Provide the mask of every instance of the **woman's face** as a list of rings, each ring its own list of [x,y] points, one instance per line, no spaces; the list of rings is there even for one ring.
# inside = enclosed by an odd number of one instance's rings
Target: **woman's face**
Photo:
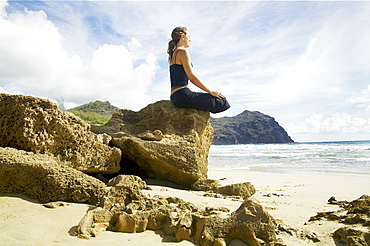
[[[186,48],[190,47],[190,41],[191,43],[190,35],[188,34],[184,35],[183,36],[184,40],[183,44],[184,42],[184,47]]]

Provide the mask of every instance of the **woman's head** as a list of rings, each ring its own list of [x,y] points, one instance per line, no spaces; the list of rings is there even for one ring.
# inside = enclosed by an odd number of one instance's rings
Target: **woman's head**
[[[187,29],[186,27],[178,26],[180,27],[176,27],[172,32],[171,37],[172,39],[175,43],[176,44],[178,43],[182,36],[183,35],[187,35]]]
[[[172,40],[168,42],[168,48],[167,52],[169,55],[169,60],[170,60],[177,45],[181,39],[183,37],[187,35],[187,28],[185,27],[179,26],[172,30],[171,36]]]

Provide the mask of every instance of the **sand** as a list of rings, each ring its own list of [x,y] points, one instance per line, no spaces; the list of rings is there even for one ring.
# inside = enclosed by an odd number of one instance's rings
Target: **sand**
[[[342,225],[334,222],[322,221],[308,222],[309,218],[318,212],[338,210],[338,206],[328,204],[327,200],[333,195],[338,200],[354,200],[365,194],[370,194],[370,178],[366,176],[342,175],[333,175],[326,173],[318,175],[306,175],[286,174],[252,171],[209,171],[209,178],[218,179],[224,184],[250,181],[258,191],[253,197],[260,201],[269,211],[274,218],[282,221],[290,227],[316,232],[321,241],[317,243],[284,234],[279,235],[287,245],[336,245],[329,235]],[[98,237],[88,240],[80,239],[69,235],[69,231],[73,229],[92,205],[70,203],[69,206],[52,209],[46,208],[36,201],[21,195],[0,194],[0,245],[136,245],[194,245],[186,241],[174,243],[173,238],[163,237],[159,232],[149,231],[134,234],[111,232],[102,232]],[[239,207],[241,201],[228,199],[204,197],[202,192],[183,190],[168,183],[149,180],[151,191],[143,191],[152,195],[157,194],[164,196],[176,196],[193,203],[200,207],[228,207],[233,211]],[[236,240],[229,245],[247,245],[240,241]]]
[[[370,195],[370,176],[333,175],[326,173],[318,175],[307,175],[285,174],[262,172],[236,172],[214,171],[209,174],[211,178],[216,179],[227,176],[229,177],[225,182],[235,183],[240,182],[249,181],[256,187],[257,191],[253,197],[260,201],[269,211],[274,218],[281,220],[286,224],[292,227],[304,230],[315,232],[319,237],[321,241],[316,243],[285,235],[280,236],[287,245],[315,245],[319,246],[330,245],[336,245],[329,234],[344,225],[334,222],[326,221],[308,222],[308,220],[319,212],[339,210],[339,206],[327,204],[328,199],[333,196],[338,200],[346,200],[351,201],[356,199],[365,194]]]

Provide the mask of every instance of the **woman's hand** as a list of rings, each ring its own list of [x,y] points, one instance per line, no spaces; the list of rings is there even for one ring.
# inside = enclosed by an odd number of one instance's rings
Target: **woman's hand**
[[[215,97],[221,99],[226,97],[220,92],[216,91],[211,91],[210,94]]]

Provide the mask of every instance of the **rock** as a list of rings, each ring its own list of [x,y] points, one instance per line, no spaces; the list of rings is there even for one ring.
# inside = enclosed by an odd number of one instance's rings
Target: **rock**
[[[225,217],[216,216],[208,212],[210,215],[203,216],[208,213],[200,210],[190,203],[175,197],[163,197],[159,196],[151,197],[145,197],[141,200],[142,195],[136,194],[139,198],[128,197],[127,194],[108,192],[106,195],[110,201],[116,200],[115,209],[109,206],[101,211],[109,211],[114,215],[105,217],[100,221],[108,230],[132,233],[141,232],[145,230],[162,230],[164,234],[176,238],[176,241],[188,240],[198,245],[226,245],[231,241],[238,238],[249,245],[273,245],[274,242],[278,242],[275,235],[276,227],[276,222],[269,214],[265,208],[255,199],[246,199],[236,211]],[[86,237],[95,236],[95,212],[92,214],[87,214],[80,222],[75,234]],[[110,189],[120,188],[118,190],[125,188],[121,186],[114,186]],[[109,220],[109,226],[105,223]],[[129,207],[136,209],[129,210]],[[281,241],[279,245],[284,245]],[[120,202],[124,204],[119,205]]]
[[[127,213],[132,214],[139,210],[146,210],[147,207],[153,208],[153,203],[159,199],[150,199],[144,196],[141,190],[144,189],[150,189],[144,181],[140,177],[131,175],[118,175],[118,176],[110,180],[107,185],[112,186],[109,190],[101,200],[100,206],[110,211],[115,212],[119,212],[123,211]]]
[[[273,245],[276,246],[287,246],[281,238],[277,238],[276,243],[275,241]]]
[[[119,110],[115,112],[109,122],[102,126],[93,126],[91,130],[98,134],[102,133],[106,133],[113,137],[111,144],[118,147],[122,150],[124,158],[122,162],[122,168],[124,173],[132,174],[166,180],[185,186],[190,187],[196,180],[207,178],[208,166],[208,154],[213,136],[213,129],[209,121],[210,117],[209,112],[192,109],[187,109],[174,107],[170,101],[163,100],[149,105],[138,112],[127,110]],[[150,134],[157,137],[149,136]]]
[[[206,179],[201,179],[192,184],[191,188],[194,190],[201,191],[214,191],[218,189],[221,185],[218,180]]]
[[[301,229],[292,227],[285,224],[281,221],[279,221],[278,224],[278,228],[279,234],[281,233],[285,233],[291,236],[298,237],[296,238],[301,238],[302,240],[306,240],[306,239],[310,240],[315,243],[320,242],[320,240],[318,236],[315,232],[307,230],[305,227],[305,229]]]
[[[177,225],[177,230],[175,235],[177,243],[182,241],[185,240],[192,242],[192,237],[191,239],[192,233],[192,217],[190,213],[187,213],[183,215],[183,216],[179,221]]]
[[[110,211],[104,209],[99,207],[96,208],[92,210],[89,210],[81,220],[76,228],[71,233],[72,236],[77,236],[81,238],[87,239],[91,237],[95,237],[98,236],[99,232],[104,231],[108,228],[110,224],[109,224],[112,219],[113,215]]]
[[[249,245],[261,245],[261,241],[267,244],[275,242],[276,240],[275,232],[276,228],[276,222],[262,205],[256,199],[246,199],[240,207],[227,218],[221,218],[217,216],[207,216],[193,215],[194,220],[193,224],[193,228],[195,228],[194,237],[194,244],[205,245],[222,244],[223,239],[227,244],[235,239],[239,239],[248,244]]]
[[[107,185],[108,186],[118,186],[133,187],[133,189],[139,189],[137,190],[146,189],[150,189],[147,185],[140,177],[132,175],[119,175],[114,178],[110,180],[109,181]]]
[[[329,198],[328,203],[330,204],[337,205],[338,203],[337,199],[333,196]]]
[[[206,215],[204,216],[211,215],[218,215],[224,213],[228,213],[231,211],[228,208],[224,207],[205,207],[204,211],[202,215]]]
[[[98,134],[97,137],[97,141],[98,141],[106,145],[110,145],[109,144],[112,139],[112,137],[104,133],[102,134]]]
[[[95,237],[97,235],[94,229],[93,213],[92,211],[88,211],[80,221],[79,223],[73,232],[69,233],[73,236],[77,236],[80,238],[82,238],[87,239],[91,237]]]
[[[340,228],[333,233],[333,237],[341,243],[352,246],[361,246],[370,245],[370,233],[369,229],[370,223],[370,196],[366,195],[362,195],[361,197],[350,202],[346,201],[337,201],[333,196],[327,201],[331,204],[339,205],[342,208],[337,211],[320,212],[310,218],[309,221],[313,221],[325,219],[336,221],[349,225],[355,225],[355,228],[349,226]]]
[[[63,207],[71,205],[71,204],[61,201],[57,201],[55,202],[50,202],[42,205],[45,207],[48,208],[56,208]]]
[[[191,235],[192,232],[190,228],[184,227],[179,227],[177,231],[175,237],[177,242],[182,242],[180,241],[186,240],[192,242]]]
[[[138,137],[144,140],[159,141],[163,139],[164,137],[163,133],[159,130],[156,130],[152,132],[151,131],[147,131],[144,133],[139,134]]]
[[[209,224],[208,221],[208,217],[198,215],[194,215],[193,218],[195,226],[194,238],[194,242],[195,244],[199,244],[202,236],[203,231],[205,227],[205,226]]]
[[[256,191],[253,185],[249,182],[239,183],[223,186],[216,180],[206,179],[202,179],[197,181],[192,185],[192,189],[202,191],[209,191],[226,195],[235,196],[239,196],[243,198],[244,199],[246,199],[252,196]]]
[[[216,190],[219,193],[229,195],[233,195],[240,196],[244,199],[246,199],[252,196],[256,191],[253,185],[249,182],[244,182],[246,183],[240,183],[228,185],[220,187]]]
[[[315,243],[320,242],[320,240],[315,232],[311,231],[303,230],[301,236],[302,237],[304,237],[314,242]]]
[[[308,221],[313,221],[323,219],[325,218],[331,220],[335,220],[347,224],[359,224],[365,226],[370,226],[370,196],[364,195],[359,198],[350,202],[346,201],[338,201],[333,197],[329,199],[329,203],[339,205],[342,209],[335,211],[322,212],[318,212],[317,215],[311,217]]]
[[[268,243],[276,241],[276,237],[275,233],[276,227],[276,223],[272,216],[268,213],[267,209],[262,206],[258,200],[254,199],[246,199],[238,209],[232,214],[228,224],[226,228],[229,233],[226,237],[228,241],[235,239],[239,239],[245,242],[250,245],[260,245],[259,239],[261,239],[266,243]]]
[[[109,147],[107,144],[109,140],[108,136],[99,136],[91,132],[89,125],[71,113],[59,110],[56,104],[48,100],[29,96],[17,95],[0,94],[0,147],[10,147],[31,152],[52,155],[65,162],[65,164],[83,172],[91,174],[98,173],[110,174],[119,172],[120,167],[121,151],[117,148]]]
[[[246,110],[237,116],[231,117],[211,118],[211,123],[214,129],[215,134],[214,137],[213,144],[222,144],[226,145],[233,144],[246,144],[269,143],[289,143],[293,141],[282,127],[276,122],[274,118],[256,111],[253,112]]]
[[[100,206],[110,211],[114,212],[125,211],[133,214],[133,210],[141,209],[145,208],[145,198],[142,193],[137,187],[121,186],[113,186],[105,195],[101,200]]]
[[[0,148],[0,193],[21,193],[33,198],[37,199],[41,202],[48,202],[59,201],[85,203],[96,205],[100,204],[100,200],[106,192],[106,187],[104,183],[94,178],[74,169],[64,165],[65,164],[55,157],[43,154],[36,154],[12,148]]]
[[[140,213],[140,212],[133,214],[128,214],[124,212],[123,212],[119,214],[118,219],[116,225],[117,231],[122,232],[131,233],[142,232],[146,230],[148,222],[148,214],[146,213]]]
[[[163,229],[167,226],[171,224],[171,211],[173,208],[169,206],[167,206],[168,204],[164,205],[158,205],[160,206],[156,208],[152,210],[151,210],[148,218],[148,222],[147,229],[152,230],[161,230]]]
[[[213,244],[213,246],[226,246],[226,243],[224,238],[216,238]]]
[[[370,232],[369,230],[365,231],[353,228],[347,227],[344,227],[340,228],[334,232],[333,237],[339,241],[341,243],[347,246],[365,246],[370,245]]]
[[[285,224],[281,222],[279,223],[278,224],[278,228],[279,232],[281,232],[289,234],[291,236],[295,236],[299,233],[297,233],[298,229],[292,227]]]

